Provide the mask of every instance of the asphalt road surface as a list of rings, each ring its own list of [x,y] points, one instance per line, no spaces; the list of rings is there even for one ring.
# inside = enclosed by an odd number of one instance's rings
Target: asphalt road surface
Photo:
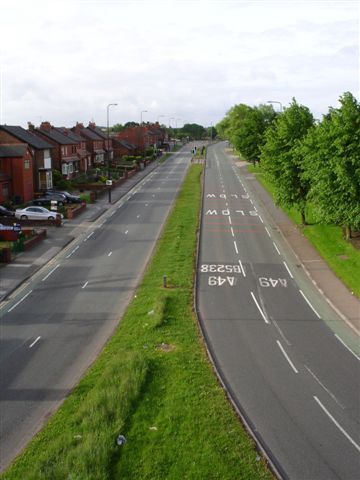
[[[1,325],[0,374],[0,468],[4,468],[40,427],[49,414],[57,407],[94,359],[118,323],[139,282],[186,172],[191,156],[189,147],[185,147],[151,173],[94,224],[31,279],[0,311]]]
[[[236,406],[280,477],[305,480],[355,480],[360,478],[360,392],[359,357],[346,340],[357,341],[344,325],[339,328],[339,320],[308,280],[291,261],[291,253],[267,214],[250,192],[250,177],[240,175],[239,170],[225,151],[225,143],[220,143],[208,148],[197,282],[197,308],[208,347],[218,371]]]

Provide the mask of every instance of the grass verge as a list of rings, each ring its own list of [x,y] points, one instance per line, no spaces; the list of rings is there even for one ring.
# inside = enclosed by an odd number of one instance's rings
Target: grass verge
[[[201,195],[200,180],[203,165],[192,165],[152,260],[142,282],[121,323],[96,362],[42,431],[34,439],[1,479],[52,479],[92,480],[113,479],[191,479],[252,480],[273,478],[229,404],[213,373],[200,339],[193,311],[193,285],[198,219]],[[127,443],[119,448],[115,443],[119,433],[126,436]],[[164,273],[168,280],[168,289],[162,286]]]
[[[309,204],[306,212],[307,220],[309,224],[302,228],[304,234],[336,274],[343,282],[356,296],[360,298],[360,284],[359,280],[360,262],[360,251],[343,238],[342,231],[340,227],[332,225],[325,225],[316,223],[311,204]],[[257,178],[270,194],[274,197],[274,187],[264,175],[260,166],[254,167],[250,164],[247,169],[256,175]],[[301,219],[299,211],[294,208],[287,209],[283,209],[293,222],[300,226],[301,224]]]

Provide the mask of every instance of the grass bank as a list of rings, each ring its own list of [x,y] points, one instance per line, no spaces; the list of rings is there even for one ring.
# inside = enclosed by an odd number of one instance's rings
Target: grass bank
[[[339,226],[321,224],[316,222],[313,213],[312,205],[309,203],[306,213],[307,220],[309,224],[302,228],[304,234],[325,260],[335,273],[352,292],[360,298],[360,284],[359,280],[360,264],[360,251],[355,248],[343,238],[342,230]],[[255,174],[257,178],[274,198],[274,187],[263,174],[260,166],[253,167],[249,164],[248,169]],[[301,219],[299,211],[294,208],[284,210],[294,223],[301,226]]]
[[[202,165],[192,165],[152,260],[142,282],[121,323],[96,362],[64,404],[1,479],[14,480],[69,479],[76,480],[129,479],[171,479],[178,480],[189,479],[252,480],[273,478],[255,450],[253,443],[243,429],[215,378],[200,339],[194,314],[192,292],[195,266],[196,236],[201,195],[200,182]],[[119,448],[116,443],[117,434],[124,434],[128,442]],[[168,278],[168,288],[163,288],[163,274]]]

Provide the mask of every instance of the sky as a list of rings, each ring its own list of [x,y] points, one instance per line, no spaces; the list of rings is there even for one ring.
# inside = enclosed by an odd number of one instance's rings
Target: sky
[[[54,125],[70,127],[81,121],[86,126],[90,120],[106,127],[108,111],[110,125],[130,121],[159,122],[179,128],[185,123],[197,123],[205,126],[216,125],[235,104],[243,103],[253,106],[272,101],[275,110],[289,105],[293,97],[311,110],[315,118],[320,118],[330,107],[338,107],[339,96],[350,90],[359,100],[359,40],[360,2],[352,0],[247,1],[237,0],[146,0],[0,0],[0,124],[27,126],[29,121],[37,126],[44,120]]]

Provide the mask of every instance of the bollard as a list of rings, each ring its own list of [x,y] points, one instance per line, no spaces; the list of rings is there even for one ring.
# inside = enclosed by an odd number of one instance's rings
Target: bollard
[[[163,277],[163,284],[164,288],[167,288],[167,277],[165,274]]]

